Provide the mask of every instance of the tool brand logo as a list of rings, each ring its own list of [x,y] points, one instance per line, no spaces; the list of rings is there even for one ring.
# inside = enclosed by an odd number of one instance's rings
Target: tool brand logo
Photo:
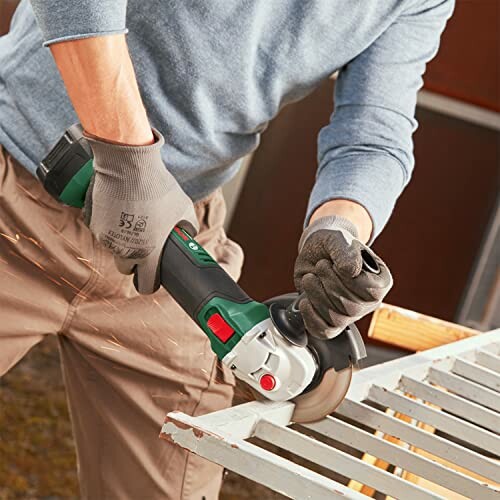
[[[193,251],[197,251],[199,248],[199,246],[195,243],[191,241],[188,245]]]

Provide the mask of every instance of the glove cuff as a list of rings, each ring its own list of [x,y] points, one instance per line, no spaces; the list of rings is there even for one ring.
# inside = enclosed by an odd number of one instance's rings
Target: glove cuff
[[[349,220],[343,217],[335,215],[325,216],[318,219],[308,226],[304,231],[299,242],[298,249],[300,253],[307,239],[315,232],[321,230],[344,230],[351,234],[354,238],[358,238],[358,232],[356,226]]]
[[[85,135],[92,149],[94,157],[94,168],[101,174],[107,177],[108,181],[104,187],[110,196],[121,199],[126,198],[130,199],[139,192],[141,197],[154,199],[164,195],[166,184],[158,181],[156,172],[165,168],[161,158],[160,152],[165,140],[159,131],[152,129],[155,140],[154,144],[138,146],[118,144],[106,141],[102,139]],[[134,187],[134,192],[122,192],[123,182],[114,182],[120,179],[128,179],[127,185]]]

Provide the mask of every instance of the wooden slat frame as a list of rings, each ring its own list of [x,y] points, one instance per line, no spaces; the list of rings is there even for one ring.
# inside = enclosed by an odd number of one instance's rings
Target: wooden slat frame
[[[456,340],[457,335],[467,337],[480,332],[474,332],[467,328],[424,315],[386,304],[382,304],[381,308],[373,314],[369,332],[369,336],[375,339],[393,344],[411,350],[424,350]],[[351,479],[348,486],[371,497],[375,494],[375,490]],[[363,461],[367,461],[385,470],[389,468],[389,463],[365,453],[362,457]],[[378,430],[378,434],[396,444],[403,445],[402,441],[390,435],[385,436]],[[404,471],[401,476],[413,481],[421,481],[418,477],[411,473]],[[421,422],[413,422],[419,428],[424,428],[429,432],[434,433],[434,428]],[[404,415],[396,413],[396,417],[401,420],[410,420]],[[425,336],[419,335],[424,322],[426,332]],[[413,445],[412,450],[419,452]],[[401,333],[397,329],[401,327]]]
[[[317,499],[340,497],[361,500],[366,497],[356,494],[343,485],[248,442],[242,439],[234,438],[230,434],[212,432],[209,425],[205,425],[200,429],[198,419],[181,413],[174,412],[163,426],[161,437],[178,444],[206,458],[248,478],[256,481],[284,495],[298,499],[306,498]]]
[[[498,498],[496,493],[486,485],[465,475],[452,470],[438,463],[416,454],[406,449],[340,420],[331,417],[327,417],[316,423],[304,425],[307,428],[313,430],[358,450],[363,451],[398,466],[419,476],[441,485],[452,491],[464,494],[472,498],[478,494],[485,499],[491,499]],[[363,483],[370,484],[365,480],[363,476]],[[388,493],[393,496],[398,496],[393,493]],[[388,492],[378,489],[384,493]]]
[[[491,428],[498,415],[495,411],[442,390],[426,381],[431,373],[450,373],[458,358],[472,364],[479,349],[497,354],[500,341],[500,330],[465,339],[443,347],[437,348],[366,369],[355,374],[347,397],[338,410],[338,415],[367,426],[379,433],[375,435],[333,416],[314,424],[307,424],[307,428],[393,464],[404,473],[399,477],[349,455],[323,442],[288,427],[293,410],[293,403],[254,402],[195,418],[176,412],[169,414],[161,436],[292,498],[328,499],[333,498],[367,498],[360,493],[247,441],[249,437],[256,436],[306,459],[321,464],[395,498],[438,498],[439,494],[405,479],[415,480],[422,477],[461,494],[484,498],[498,498],[499,493],[493,484],[499,480],[499,465],[495,460],[477,451],[478,447],[500,458],[499,428],[487,430],[482,421],[473,423],[458,415],[440,411],[447,405],[457,405],[459,399],[478,417],[487,417]],[[367,405],[364,400],[375,402],[416,422],[441,430],[449,436],[455,436],[460,444],[433,434]],[[438,397],[438,408],[404,395],[412,390],[412,380],[426,388],[426,398]],[[484,384],[480,385],[482,398],[487,390],[498,399],[499,394]],[[479,478],[473,477],[474,473],[486,477],[489,484]],[[390,433],[395,443],[381,437]],[[441,400],[441,392],[451,399]],[[448,466],[446,461],[454,463],[457,467]],[[426,451],[416,453],[413,447]],[[461,375],[451,374],[461,379]]]
[[[391,415],[380,411],[365,404],[349,400],[345,400],[338,409],[336,413],[378,431],[382,431],[389,435],[398,436],[398,440],[427,451],[452,463],[459,465],[467,462],[469,470],[491,478],[496,482],[500,482],[500,465],[497,461],[487,458],[480,454],[446,439],[432,434]]]
[[[255,430],[255,436],[288,451],[298,454],[304,458],[348,477],[354,474],[362,473],[364,482],[369,485],[386,494],[396,496],[403,495],[407,498],[421,499],[436,498],[436,496],[429,494],[420,488],[405,482],[389,473],[360,460],[289,428],[261,420]]]
[[[446,371],[430,367],[428,375],[428,381],[432,383],[443,387],[447,390],[461,397],[495,411],[500,413],[500,401],[498,400],[496,392],[481,385],[470,381]]]
[[[372,401],[391,408],[397,411],[410,416],[419,421],[423,421],[439,430],[467,443],[472,446],[476,446],[481,448],[490,453],[500,456],[500,448],[497,435],[487,430],[460,419],[452,415],[445,413],[420,402],[412,400],[400,393],[383,388],[379,386],[375,386],[370,390],[369,399]]]
[[[500,416],[495,412],[472,401],[465,400],[460,397],[423,382],[410,377],[402,376],[401,381],[400,388],[404,391],[418,398],[433,404],[454,414],[464,419],[475,422],[481,422],[481,426],[493,432],[497,432],[500,427]]]

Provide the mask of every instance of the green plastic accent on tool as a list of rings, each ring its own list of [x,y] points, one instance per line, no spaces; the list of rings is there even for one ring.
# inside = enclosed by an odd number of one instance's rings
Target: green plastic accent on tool
[[[201,266],[218,266],[218,264],[206,251],[202,246],[198,243],[184,230],[176,226],[171,233],[187,250]]]
[[[83,208],[85,203],[85,196],[93,174],[93,160],[88,160],[82,167],[72,178],[61,193],[59,199],[67,205],[79,208]]]
[[[253,301],[245,303],[238,303],[218,297],[216,297],[211,300],[203,307],[198,315],[198,322],[210,340],[212,349],[221,361],[228,354],[241,339],[244,335],[259,323],[270,318],[268,307],[263,304]],[[208,319],[215,313],[219,313],[224,319],[236,332],[224,343],[211,331],[207,324]]]

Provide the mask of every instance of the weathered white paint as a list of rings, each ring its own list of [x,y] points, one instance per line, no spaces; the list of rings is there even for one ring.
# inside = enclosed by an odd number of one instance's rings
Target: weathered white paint
[[[258,423],[264,414],[267,420],[276,424],[286,426],[290,422],[294,407],[292,403],[286,402],[258,401],[254,401],[216,412],[199,417],[196,421],[200,427],[210,429],[213,433],[229,434],[233,438],[246,439],[252,436]]]
[[[473,446],[476,446],[495,455],[500,456],[500,442],[497,435],[489,431],[434,408],[406,397],[399,393],[377,386],[373,386],[370,391],[369,398],[372,401],[388,407],[396,411],[414,418],[420,421],[430,425],[444,432]]]
[[[461,376],[478,384],[484,385],[486,387],[495,391],[500,391],[500,374],[494,371],[461,358],[457,358],[452,368],[452,372],[457,375]]]
[[[500,373],[500,356],[494,355],[496,354],[480,349],[476,353],[476,363],[489,369]]]
[[[330,469],[346,477],[363,477],[364,483],[388,495],[398,498],[426,499],[438,497],[379,468],[375,467],[312,438],[291,429],[262,420],[258,425],[255,433],[256,437],[294,453],[306,459]]]
[[[400,389],[416,397],[433,404],[471,422],[480,422],[482,426],[494,432],[498,432],[500,428],[500,416],[499,414],[472,401],[466,400],[460,397],[423,382],[404,376],[401,379]]]
[[[206,428],[200,428],[199,419],[177,412],[173,412],[163,427],[162,432],[163,436],[198,455],[206,458],[248,478],[260,483],[288,497],[299,500],[318,500],[333,499],[338,497],[359,500],[367,499],[364,495],[357,493],[343,485],[248,442],[242,439],[236,439],[226,433],[216,434]]]
[[[480,481],[413,452],[410,444],[496,482],[500,482],[500,464],[477,449],[500,457],[498,371],[491,368],[498,363],[500,329],[360,371],[355,373],[349,394],[336,413],[378,432],[372,434],[334,416],[303,427],[394,464],[397,472],[409,471],[470,498],[500,498],[498,491]],[[294,406],[291,402],[267,402],[249,403],[196,418],[175,412],[169,414],[162,431],[162,436],[196,453],[292,498],[308,499],[353,498],[365,498],[359,493],[247,441],[249,437],[255,436],[394,497],[403,499],[436,498],[435,494],[403,479],[396,474],[390,474],[316,439],[288,427]],[[424,422],[457,439],[456,443],[416,427],[417,422]],[[402,440],[403,446],[398,446],[383,439],[383,434],[390,434]],[[410,416],[412,422],[408,423],[393,417],[392,411]],[[371,401],[389,409],[387,413],[369,406],[363,400]],[[433,384],[450,388],[451,393]],[[414,395],[419,401],[404,394]]]
[[[364,452],[382,459],[391,464],[399,466],[403,469],[441,485],[451,490],[465,495],[473,499],[479,495],[485,499],[498,499],[498,493],[481,482],[406,449],[356,427],[350,424],[332,417],[327,417],[319,422],[304,425],[308,428],[360,451]],[[361,475],[365,484],[366,482],[365,475]],[[399,491],[396,496],[401,496],[403,492]]]
[[[449,344],[421,352],[362,370],[356,374],[347,395],[350,399],[361,401],[366,397],[371,386],[374,381],[381,386],[393,388],[398,385],[402,373],[417,379],[423,379],[431,366],[451,366],[451,358],[473,353],[479,348],[487,346],[488,351],[498,353],[497,345],[500,341],[500,328],[491,332],[474,336]]]
[[[448,372],[430,367],[428,375],[428,380],[432,383],[439,385],[456,394],[464,398],[491,409],[496,412],[500,412],[500,400],[498,393],[480,385]]]
[[[384,434],[388,434],[418,448],[429,452],[450,462],[461,466],[496,482],[500,483],[500,463],[471,450],[439,436],[428,432],[416,427],[416,421],[411,424],[403,421],[389,414],[371,407],[366,404],[349,400],[345,400],[338,409],[336,413]]]

